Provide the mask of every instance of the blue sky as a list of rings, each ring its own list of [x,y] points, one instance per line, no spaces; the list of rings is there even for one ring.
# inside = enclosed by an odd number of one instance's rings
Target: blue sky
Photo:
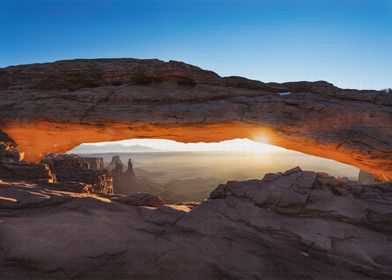
[[[267,82],[271,81],[326,80],[345,88],[369,88],[380,89],[392,86],[392,0],[366,1],[336,0],[297,0],[233,1],[229,0],[167,1],[81,1],[38,0],[34,1],[0,0],[0,67],[11,65],[76,58],[119,57],[156,58],[167,60],[179,60],[212,70],[223,76],[238,75]]]

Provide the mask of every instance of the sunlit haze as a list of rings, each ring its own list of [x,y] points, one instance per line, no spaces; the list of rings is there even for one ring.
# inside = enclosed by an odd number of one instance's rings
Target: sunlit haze
[[[160,150],[171,151],[233,151],[256,152],[260,152],[285,151],[285,149],[267,144],[263,143],[256,142],[248,139],[236,139],[210,143],[198,142],[200,143],[183,143],[170,140],[162,139],[130,139],[132,140],[127,140],[112,142],[105,142],[92,144],[92,145],[101,146],[113,144],[115,143],[127,146],[139,145],[156,149]]]
[[[159,174],[154,180],[164,181],[189,179],[210,177],[214,179],[210,186],[215,186],[215,183],[224,182],[229,180],[250,179],[259,178],[269,172],[283,172],[296,166],[309,170],[315,170],[328,173],[335,176],[357,179],[358,169],[352,166],[324,158],[318,157],[247,139],[237,139],[208,143],[183,143],[165,139],[131,139],[114,142],[86,143],[72,149],[69,153],[74,153],[86,156],[102,157],[108,165],[113,155],[119,155],[125,164],[130,157],[138,171],[143,173],[147,170]],[[266,142],[267,138],[259,136],[260,141]],[[153,176],[150,172],[148,176]]]

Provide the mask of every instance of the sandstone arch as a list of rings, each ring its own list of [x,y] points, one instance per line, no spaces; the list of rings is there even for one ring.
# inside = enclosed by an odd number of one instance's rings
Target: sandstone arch
[[[229,77],[223,78],[212,72],[179,62],[165,62],[156,60],[118,59],[96,59],[63,61],[52,63],[17,66],[0,69],[0,128],[17,141],[27,160],[38,161],[46,152],[64,152],[81,143],[118,140],[143,137],[171,139],[184,142],[215,141],[243,137],[254,139],[261,136],[266,137],[271,144],[347,163],[372,173],[381,180],[392,181],[392,95],[381,91],[344,90],[325,82],[269,83],[268,84],[239,77]]]

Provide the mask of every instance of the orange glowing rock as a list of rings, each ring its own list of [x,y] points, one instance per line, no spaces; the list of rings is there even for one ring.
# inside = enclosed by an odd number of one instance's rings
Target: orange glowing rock
[[[19,66],[0,69],[0,129],[9,134],[19,145],[20,150],[25,153],[25,160],[39,161],[44,154],[51,152],[65,152],[82,143],[120,140],[134,138],[162,138],[185,142],[211,142],[239,138],[257,139],[261,136],[267,138],[270,144],[318,156],[332,159],[355,166],[371,173],[381,180],[386,181],[392,180],[392,95],[378,91],[343,90],[325,82],[272,83],[268,84],[239,77],[222,78],[212,72],[179,62],[165,62],[157,60],[117,59],[99,59],[95,60],[78,60]]]

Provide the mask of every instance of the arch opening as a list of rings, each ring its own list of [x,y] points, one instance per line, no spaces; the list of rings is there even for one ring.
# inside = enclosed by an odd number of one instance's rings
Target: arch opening
[[[389,158],[384,158],[376,153],[361,152],[351,149],[351,144],[331,142],[321,142],[316,138],[312,138],[302,135],[295,129],[284,132],[254,124],[238,122],[214,123],[215,124],[201,123],[185,125],[138,123],[115,123],[87,124],[70,122],[66,123],[42,121],[22,122],[5,124],[2,130],[9,135],[19,144],[19,148],[24,154],[27,161],[39,162],[46,153],[64,153],[83,143],[114,141],[136,138],[168,139],[186,143],[203,142],[216,142],[239,138],[245,138],[262,141],[266,140],[272,145],[336,161],[354,166],[371,174],[380,181],[392,181],[392,173],[390,169]]]
[[[231,181],[239,181],[255,179],[261,179],[265,174],[270,173],[282,172],[298,166],[305,170],[311,170],[319,172],[324,172],[336,177],[345,177],[352,180],[357,180],[359,171],[357,168],[331,160],[310,155],[255,141],[246,138],[207,143],[203,142],[191,143],[185,143],[164,139],[132,139],[112,142],[84,143],[67,152],[71,154],[77,154],[87,160],[93,161],[101,160],[105,169],[109,170],[113,174],[114,192],[120,194],[129,194],[135,192],[146,192],[158,195],[169,203],[177,203],[187,201],[193,201],[198,202],[206,198],[218,185]],[[266,141],[266,137],[260,136],[259,140]],[[121,171],[117,170],[120,163]]]

